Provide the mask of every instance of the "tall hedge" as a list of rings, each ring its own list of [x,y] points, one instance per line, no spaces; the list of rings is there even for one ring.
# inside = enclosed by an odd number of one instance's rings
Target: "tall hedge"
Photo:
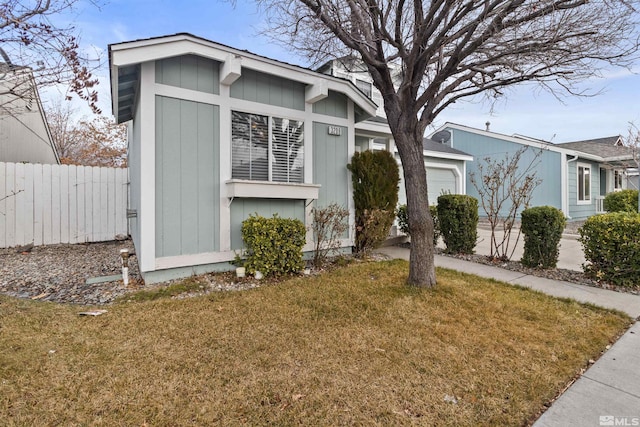
[[[556,267],[559,253],[559,245],[566,222],[566,219],[562,211],[554,207],[548,206],[540,206],[526,209],[521,213],[521,229],[524,235],[524,253],[521,262],[526,266],[533,267],[552,268]]]
[[[608,212],[631,212],[638,213],[638,190],[625,189],[627,190],[624,190],[613,192],[606,195],[604,201],[604,209]]]
[[[368,150],[360,153],[356,152],[347,167],[352,174],[353,194],[355,209],[355,216],[356,236],[355,247],[356,253],[365,254],[381,245],[387,237],[395,216],[395,211],[398,201],[399,167],[393,155],[387,151],[372,151]]]
[[[617,212],[591,216],[579,230],[580,236],[579,240],[583,246],[585,258],[588,262],[585,266],[585,273],[594,278],[617,285],[628,286],[640,284],[640,214],[627,212]]]
[[[437,213],[440,229],[440,233],[446,246],[446,252],[453,253],[472,254],[476,245],[477,240],[478,212],[478,200],[472,196],[447,194],[438,197]]]

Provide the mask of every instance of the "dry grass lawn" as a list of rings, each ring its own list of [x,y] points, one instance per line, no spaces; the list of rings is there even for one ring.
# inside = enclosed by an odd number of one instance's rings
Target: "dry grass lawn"
[[[433,290],[415,290],[405,286],[408,264],[404,261],[355,264],[317,277],[302,277],[249,291],[217,294],[181,300],[165,299],[114,304],[100,317],[79,317],[81,308],[0,297],[0,425],[98,425],[165,426],[188,425],[299,425],[320,426],[351,425],[381,426],[398,425],[523,425],[531,422],[547,402],[631,323],[628,316],[549,297],[538,293],[450,271],[438,270],[439,285]]]

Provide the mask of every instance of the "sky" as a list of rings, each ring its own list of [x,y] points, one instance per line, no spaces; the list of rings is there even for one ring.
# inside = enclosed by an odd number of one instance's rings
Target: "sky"
[[[79,0],[74,10],[56,18],[61,22],[72,24],[80,34],[81,46],[88,56],[102,59],[105,64],[96,74],[99,78],[99,104],[104,113],[111,114],[107,46],[111,44],[178,33],[187,33],[278,60],[308,67],[304,58],[260,35],[260,29],[264,28],[266,16],[250,1],[238,0],[234,3],[221,0],[95,0],[106,2],[97,7],[91,0]],[[508,89],[504,97],[492,105],[478,99],[454,104],[442,113],[433,124],[433,130],[447,121],[482,129],[490,122],[490,131],[510,135],[516,133],[557,143],[627,134],[631,122],[640,128],[640,63],[632,71],[624,70],[613,70],[601,78],[585,82],[580,88],[598,94],[590,97],[565,97],[560,100],[532,85]],[[47,103],[60,96],[60,91],[50,90],[42,96]]]

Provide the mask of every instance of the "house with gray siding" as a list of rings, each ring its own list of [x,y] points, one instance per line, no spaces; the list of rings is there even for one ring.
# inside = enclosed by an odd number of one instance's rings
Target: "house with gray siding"
[[[346,166],[355,151],[359,133],[356,125],[375,115],[376,104],[351,82],[226,46],[188,34],[178,34],[163,37],[113,44],[109,48],[113,111],[118,123],[128,123],[130,191],[129,226],[143,277],[149,283],[206,272],[232,268],[230,262],[242,248],[241,222],[254,212],[267,217],[277,213],[282,217],[295,218],[310,226],[311,208],[337,202],[353,211],[351,180]],[[352,227],[341,243],[346,249],[352,246],[355,231]],[[312,237],[309,233],[304,251],[313,250]]]
[[[562,210],[568,220],[583,220],[595,214],[603,212],[603,197],[610,192],[620,190],[626,187],[626,180],[622,179],[628,168],[632,166],[633,155],[630,149],[614,142],[618,137],[605,138],[556,144],[520,135],[511,136],[453,123],[445,123],[430,136],[451,147],[473,155],[475,161],[467,164],[467,194],[479,198],[479,194],[471,182],[471,174],[478,174],[478,166],[487,158],[500,159],[512,154],[524,147],[528,147],[520,161],[523,168],[534,161],[536,174],[543,181],[534,191],[531,206],[550,205]]]
[[[46,120],[44,111],[32,70],[28,67],[7,63],[0,63],[0,162],[21,163],[59,164],[59,158]]]
[[[350,81],[362,92],[374,101],[377,105],[376,116],[355,124],[356,136],[356,151],[373,150],[387,150],[394,153],[400,168],[401,181],[399,187],[399,205],[406,204],[406,197],[403,172],[402,167],[395,143],[386,119],[382,95],[378,89],[373,85],[373,81],[361,59],[349,56],[329,60],[319,68],[319,72],[341,78]],[[423,151],[428,187],[428,196],[430,204],[436,204],[438,196],[442,194],[466,194],[466,163],[473,160],[472,156],[464,152],[425,138],[423,145]],[[399,84],[400,80],[401,67],[394,64],[388,64],[395,81]]]

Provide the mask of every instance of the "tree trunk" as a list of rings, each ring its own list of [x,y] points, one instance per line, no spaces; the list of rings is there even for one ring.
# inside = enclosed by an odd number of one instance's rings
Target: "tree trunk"
[[[408,284],[419,287],[433,287],[436,283],[433,236],[434,230],[433,220],[430,213],[427,188],[426,173],[423,154],[423,137],[414,133],[398,132],[395,136],[395,141],[402,161],[407,201],[407,207],[411,240],[409,277]]]

